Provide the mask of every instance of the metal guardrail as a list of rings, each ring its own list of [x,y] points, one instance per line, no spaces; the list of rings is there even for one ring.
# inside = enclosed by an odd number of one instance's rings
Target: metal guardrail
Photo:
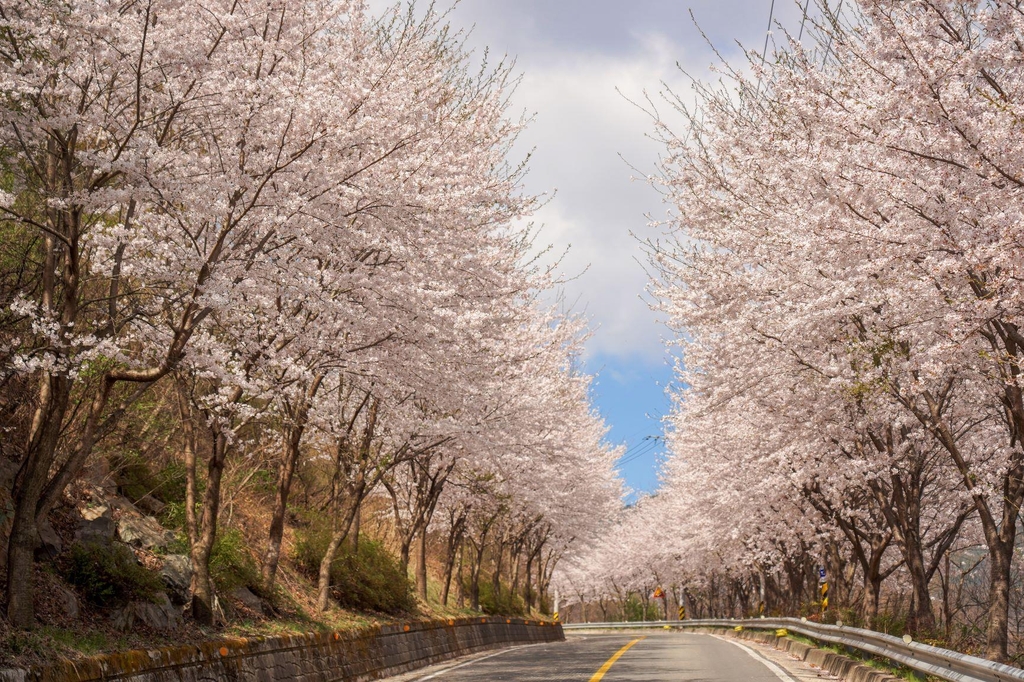
[[[758,619],[713,619],[674,621],[657,621],[642,623],[597,623],[563,624],[565,630],[684,627],[706,627],[760,629],[774,630],[784,629],[821,641],[848,647],[880,656],[926,674],[955,682],[1024,682],[1024,670],[973,656],[912,641],[907,642],[900,638],[868,630],[843,626],[819,624],[792,618],[762,618]]]

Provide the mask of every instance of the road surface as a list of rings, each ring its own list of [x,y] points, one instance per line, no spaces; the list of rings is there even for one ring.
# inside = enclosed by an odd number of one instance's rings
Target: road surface
[[[804,682],[829,676],[779,652],[747,642],[740,645],[732,640],[706,635],[671,631],[623,631],[611,633],[568,633],[565,642],[521,646],[419,670],[389,679],[393,682],[413,682],[433,680],[440,682],[565,682],[578,680],[586,682]]]

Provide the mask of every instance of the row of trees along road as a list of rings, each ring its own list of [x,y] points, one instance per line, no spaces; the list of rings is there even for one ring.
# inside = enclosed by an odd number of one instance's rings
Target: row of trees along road
[[[403,564],[425,548],[428,527],[447,536],[444,598],[459,550],[478,579],[484,546],[533,602],[571,541],[591,536],[621,494],[601,422],[588,405],[588,379],[572,369],[583,338],[581,321],[546,311],[539,297],[557,282],[535,259],[530,232],[516,227],[536,203],[518,187],[524,168],[507,157],[522,123],[506,110],[512,84],[508,64],[473,68],[458,36],[435,14],[396,9],[375,20],[359,0],[52,2],[16,0],[0,7],[0,416],[3,456],[17,463],[6,563],[5,615],[16,628],[33,625],[33,556],[40,526],[90,462],[116,453],[120,440],[163,428],[159,451],[180,460],[186,471],[185,528],[194,565],[192,616],[204,623],[214,618],[209,562],[231,473],[247,466],[273,473],[262,559],[264,590],[273,591],[294,479],[309,470],[322,477],[313,502],[329,516],[330,538],[319,569],[318,608],[330,605],[330,567],[368,495],[385,495],[393,504]]]
[[[910,631],[962,645],[1001,662],[1020,653],[1021,590],[1018,531],[1024,488],[1024,335],[1024,231],[1024,8],[1018,0],[861,0],[812,6],[802,38],[776,32],[779,49],[762,63],[760,49],[743,69],[723,65],[718,84],[694,83],[695,104],[682,96],[651,104],[650,113],[667,152],[658,179],[674,212],[662,239],[649,241],[657,295],[682,352],[674,410],[667,421],[669,456],[660,493],[627,514],[616,533],[561,578],[566,595],[580,589],[584,601],[667,582],[689,590],[692,612],[721,615],[755,614],[762,599],[770,612],[797,615],[799,606],[816,599],[817,566],[825,566],[832,588],[830,610],[879,627],[899,614],[880,612],[880,596],[906,595]]]

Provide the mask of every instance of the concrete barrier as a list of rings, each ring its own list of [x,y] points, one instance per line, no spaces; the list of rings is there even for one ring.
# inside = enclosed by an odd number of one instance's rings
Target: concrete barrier
[[[899,678],[848,657],[784,637],[779,637],[769,632],[743,629],[739,631],[715,629],[716,634],[724,634],[758,642],[786,652],[798,659],[829,672],[847,682],[897,682]],[[708,631],[704,629],[692,629],[696,632]]]
[[[476,652],[517,644],[559,641],[564,639],[561,625],[547,621],[483,617],[382,626],[354,632],[332,633],[312,633],[276,637],[211,641],[202,644],[116,653],[57,663],[37,668],[0,670],[0,678],[5,682],[214,682],[358,682],[400,673]]]

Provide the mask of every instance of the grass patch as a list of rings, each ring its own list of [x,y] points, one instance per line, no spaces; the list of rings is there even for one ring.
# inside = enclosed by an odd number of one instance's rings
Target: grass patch
[[[119,645],[117,641],[112,642],[110,637],[102,631],[95,631],[83,632],[52,627],[41,628],[41,633],[53,640],[57,645],[85,656],[96,655]]]

